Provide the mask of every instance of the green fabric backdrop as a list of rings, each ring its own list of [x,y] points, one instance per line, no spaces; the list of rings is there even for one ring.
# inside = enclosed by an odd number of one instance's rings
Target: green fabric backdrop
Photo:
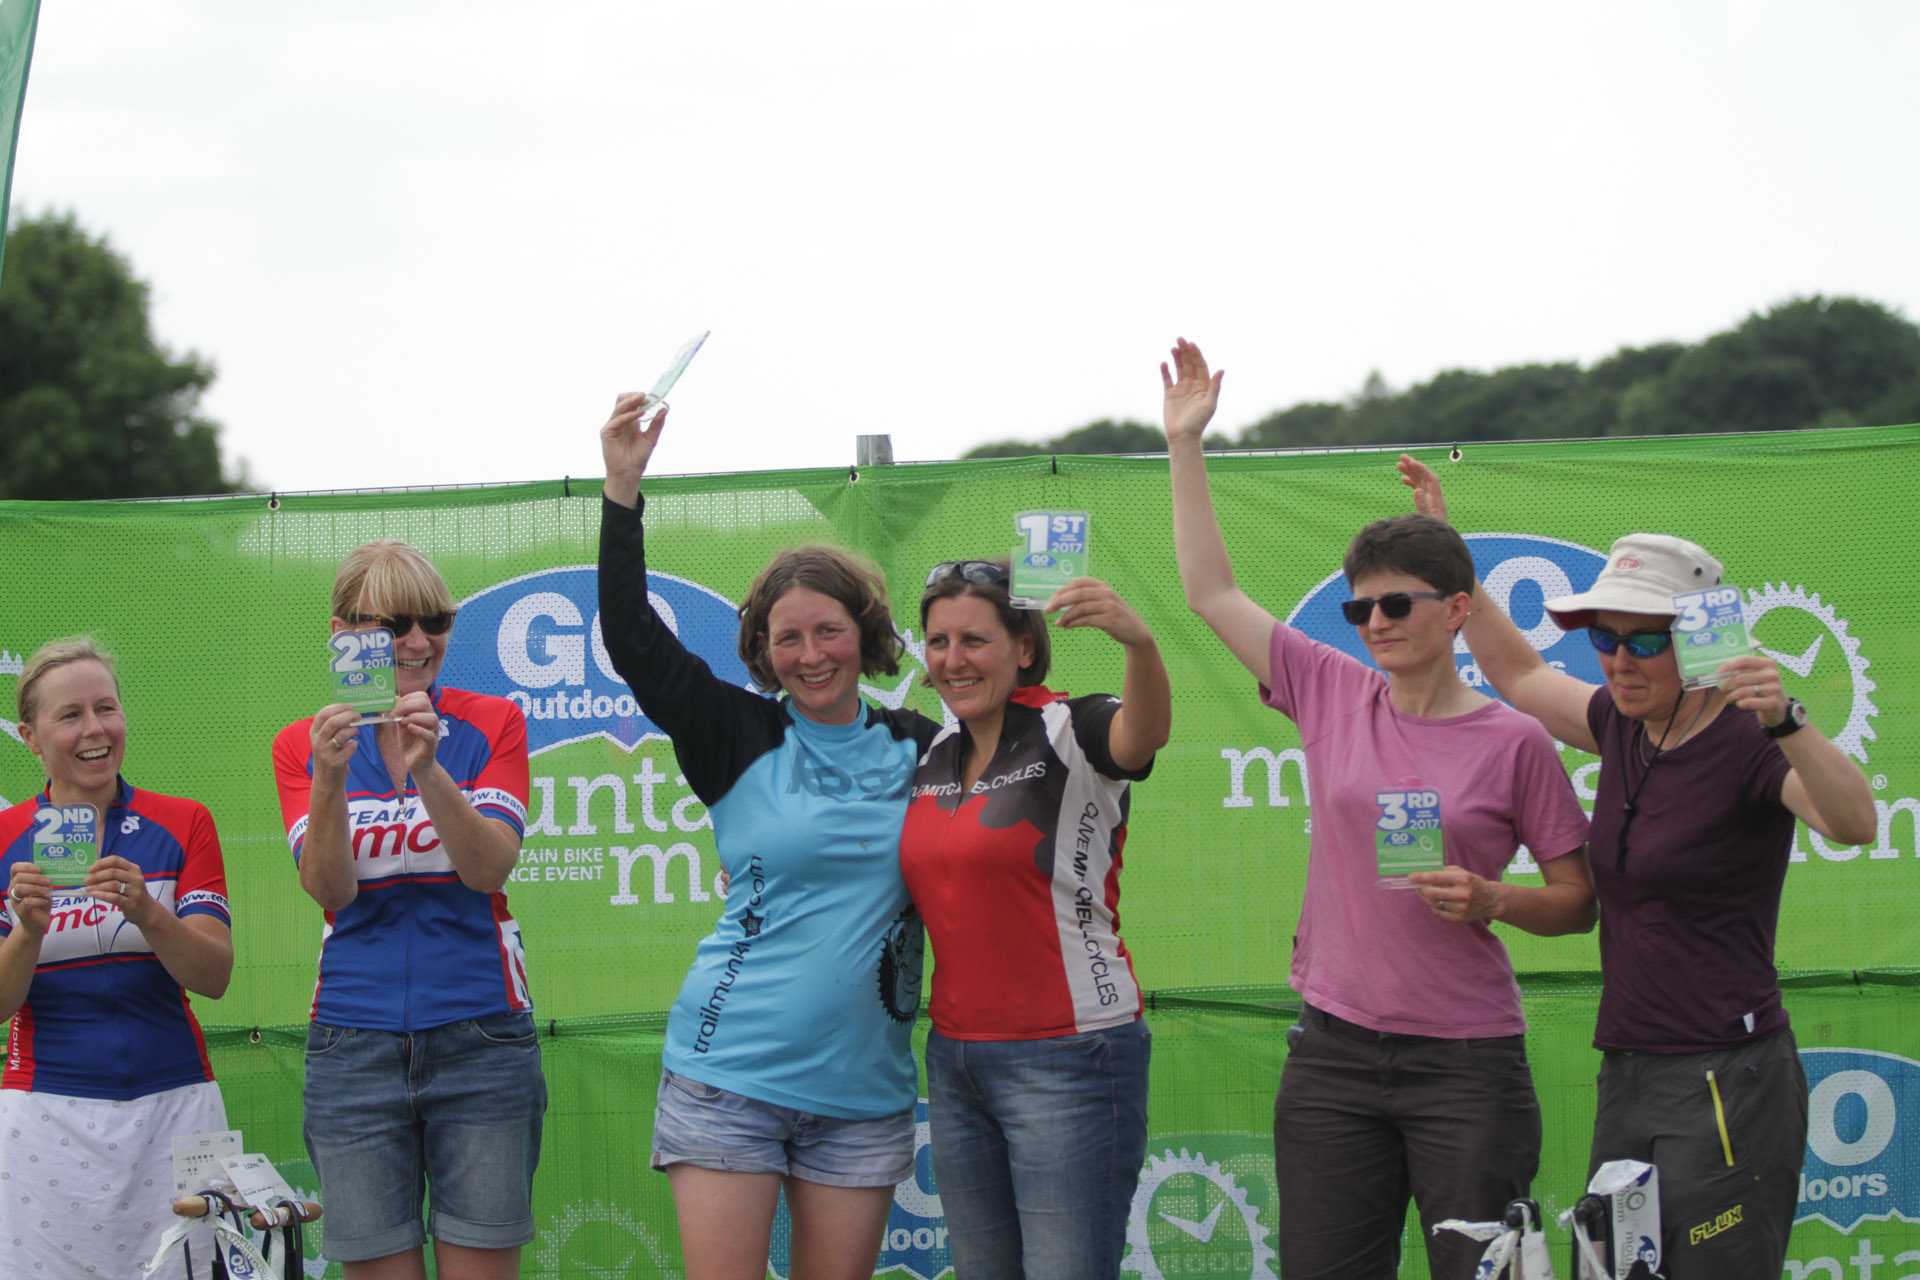
[[[644,1169],[663,1020],[693,950],[719,911],[711,833],[664,740],[649,738],[596,654],[592,586],[599,503],[596,485],[560,482],[482,489],[113,504],[0,504],[0,676],[48,638],[89,631],[118,655],[131,732],[126,772],[134,784],[203,800],[220,824],[234,906],[238,972],[223,1001],[198,1001],[234,1122],[258,1149],[310,1182],[299,1137],[300,1048],[320,929],[319,911],[298,889],[274,795],[267,748],[275,731],[321,704],[328,587],[341,555],[371,537],[403,537],[431,555],[462,602],[445,681],[514,698],[529,710],[535,795],[511,907],[523,924],[553,1099],[536,1196],[543,1236],[526,1252],[526,1275],[676,1275],[678,1246],[664,1179]],[[1303,877],[1309,811],[1293,725],[1258,705],[1250,679],[1185,607],[1172,557],[1165,460],[1061,457],[653,480],[645,486],[653,585],[691,645],[728,675],[731,606],[776,548],[828,540],[874,557],[908,600],[932,561],[1006,552],[1018,510],[1089,511],[1094,572],[1113,581],[1156,629],[1175,683],[1175,733],[1149,781],[1135,788],[1121,914],[1156,1036],[1150,1150],[1127,1268],[1141,1275],[1269,1275],[1274,1225],[1269,1111],[1295,1001],[1283,985]],[[1800,831],[1777,948],[1798,1036],[1807,1055],[1817,1103],[1828,1103],[1788,1274],[1845,1276],[1865,1251],[1882,1280],[1920,1272],[1920,1049],[1913,912],[1920,862],[1915,609],[1904,571],[1918,543],[1909,496],[1920,477],[1920,427],[1744,436],[1470,446],[1459,460],[1427,450],[1484,574],[1528,628],[1558,580],[1584,588],[1616,535],[1645,528],[1690,536],[1718,553],[1793,691],[1871,777],[1882,821],[1873,845],[1840,850]],[[1332,644],[1353,638],[1332,620],[1341,551],[1360,524],[1410,508],[1385,451],[1212,458],[1214,494],[1243,587],[1273,611]],[[1548,1138],[1537,1195],[1557,1211],[1580,1190],[1591,1116],[1597,961],[1593,938],[1541,939],[1505,932],[1523,987]],[[943,1231],[923,1151],[919,1178],[899,1191],[882,1268],[933,1280],[946,1269]],[[1052,685],[1078,693],[1119,689],[1122,655],[1103,636],[1059,635]],[[18,802],[39,783],[34,758],[11,736],[0,738],[0,796]],[[917,657],[869,692],[940,716]],[[1594,679],[1577,637],[1545,652]],[[1591,800],[1594,761],[1566,751],[1577,789]],[[1201,1223],[1226,1200],[1205,1243],[1161,1215]],[[1405,1275],[1425,1275],[1419,1241],[1410,1235]],[[898,617],[911,647],[920,640],[910,605]]]

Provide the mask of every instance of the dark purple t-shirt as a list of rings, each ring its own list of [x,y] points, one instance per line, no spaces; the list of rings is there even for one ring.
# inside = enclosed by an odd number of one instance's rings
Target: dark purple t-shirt
[[[1795,819],[1779,798],[1790,764],[1749,713],[1725,709],[1695,737],[1660,755],[1647,779],[1653,746],[1637,722],[1619,714],[1604,686],[1595,691],[1586,715],[1603,759],[1588,846],[1600,908],[1600,951],[1604,984],[1594,1042],[1597,1049],[1665,1053],[1696,1052],[1743,1044],[1788,1028],[1772,956]],[[1623,871],[1617,847],[1625,800],[1637,792],[1638,813],[1630,825]]]

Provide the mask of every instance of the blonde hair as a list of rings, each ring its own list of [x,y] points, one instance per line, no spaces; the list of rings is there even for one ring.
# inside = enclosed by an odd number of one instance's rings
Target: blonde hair
[[[54,669],[80,661],[98,662],[114,682],[116,697],[119,689],[113,658],[98,647],[90,636],[76,636],[51,641],[41,646],[25,663],[16,687],[16,711],[19,723],[30,724],[37,709],[36,686],[43,676]]]
[[[402,541],[387,539],[368,542],[350,552],[339,566],[332,594],[332,616],[345,619],[357,614],[430,614],[455,612],[454,600],[443,578],[421,551]]]

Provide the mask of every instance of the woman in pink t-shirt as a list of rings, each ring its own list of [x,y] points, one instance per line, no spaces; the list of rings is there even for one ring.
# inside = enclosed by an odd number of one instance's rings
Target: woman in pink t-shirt
[[[1482,1246],[1431,1227],[1442,1218],[1496,1219],[1509,1201],[1526,1195],[1540,1159],[1540,1115],[1525,1054],[1519,991],[1492,920],[1543,935],[1588,931],[1595,921],[1594,893],[1584,854],[1587,824],[1552,742],[1537,723],[1463,684],[1454,657],[1454,637],[1467,618],[1475,572],[1465,543],[1443,522],[1415,514],[1376,522],[1356,535],[1343,564],[1354,595],[1343,607],[1374,667],[1286,627],[1238,588],[1213,511],[1200,441],[1221,387],[1195,346],[1181,339],[1173,353],[1178,379],[1163,365],[1177,558],[1189,605],[1259,680],[1263,701],[1296,721],[1305,753],[1314,827],[1290,982],[1303,998],[1275,1106],[1281,1274],[1297,1277],[1393,1277],[1399,1269],[1398,1245],[1410,1197],[1419,1209],[1435,1279],[1473,1276]],[[1522,843],[1534,853],[1545,883],[1519,886],[1499,877]]]

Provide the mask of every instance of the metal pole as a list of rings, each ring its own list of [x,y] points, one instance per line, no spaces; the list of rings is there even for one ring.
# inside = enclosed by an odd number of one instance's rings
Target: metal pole
[[[886,434],[865,434],[856,436],[856,466],[863,467],[882,465],[890,465],[894,462],[890,436]]]

